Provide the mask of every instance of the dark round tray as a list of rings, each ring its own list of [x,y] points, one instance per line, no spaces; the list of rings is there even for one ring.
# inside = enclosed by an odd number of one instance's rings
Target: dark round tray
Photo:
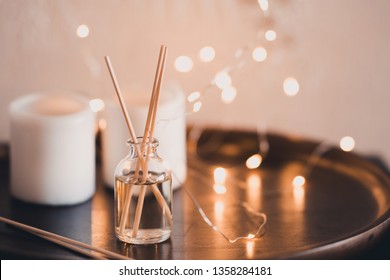
[[[8,157],[4,152],[1,158],[0,189],[0,214],[18,221],[107,249],[115,251],[137,259],[326,259],[357,258],[372,247],[387,232],[390,225],[390,180],[388,174],[371,161],[356,154],[344,152],[336,147],[326,147],[318,157],[313,157],[313,152],[319,147],[317,142],[274,134],[266,135],[269,147],[259,168],[251,170],[245,166],[246,159],[259,151],[259,135],[252,131],[192,128],[188,135],[188,178],[181,188],[174,192],[174,228],[172,236],[167,242],[155,245],[131,245],[122,243],[115,238],[113,228],[113,191],[103,185],[100,175],[100,163],[97,164],[97,190],[93,199],[78,205],[66,207],[51,207],[27,204],[11,198],[9,191],[9,168]],[[5,258],[77,259],[81,256],[11,227],[0,224],[0,253]],[[190,193],[213,224],[230,239],[254,233],[262,220],[245,208],[244,204],[255,212],[261,212],[267,215],[267,222],[261,237],[250,240],[242,240],[232,243],[206,223],[188,194]],[[226,192],[220,195],[214,188],[213,170],[218,167],[224,167],[227,173],[224,185]],[[303,186],[294,187],[292,181],[296,175],[304,175],[306,182]]]

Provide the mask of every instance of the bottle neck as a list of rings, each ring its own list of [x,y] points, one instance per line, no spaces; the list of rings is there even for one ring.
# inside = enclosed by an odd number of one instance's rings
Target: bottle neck
[[[127,142],[130,147],[130,152],[133,156],[134,157],[139,157],[140,155],[144,157],[149,156],[149,157],[154,156],[156,155],[156,151],[159,144],[158,140],[156,138],[148,139],[150,138],[145,139],[145,141],[143,137],[137,137],[137,143],[132,140],[128,140]]]

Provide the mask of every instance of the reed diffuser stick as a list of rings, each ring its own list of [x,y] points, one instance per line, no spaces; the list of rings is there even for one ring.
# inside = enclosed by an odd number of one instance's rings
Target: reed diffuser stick
[[[152,94],[151,96],[148,113],[147,120],[144,131],[143,142],[143,149],[147,148],[146,153],[145,166],[146,170],[144,170],[143,177],[142,181],[145,182],[147,178],[146,179],[148,172],[148,168],[147,164],[149,156],[150,150],[150,145],[146,146],[146,141],[150,144],[153,140],[153,133],[157,110],[162,80],[163,74],[164,73],[167,48],[162,45],[160,51],[159,59],[155,77]]]
[[[120,106],[122,110],[128,128],[130,133],[130,135],[135,144],[136,142],[137,144],[137,137],[135,131],[131,122],[131,120],[125,105],[121,91],[121,90],[117,81],[117,79],[109,56],[105,56],[105,60],[113,83],[115,88],[118,99],[120,103]]]
[[[147,164],[149,159],[150,145],[145,146],[153,140],[153,133],[151,129],[154,128],[154,124],[158,105],[159,96],[165,65],[167,50],[167,46],[161,45],[160,52],[154,82],[153,88],[150,101],[146,125],[145,126],[144,135],[142,144],[142,148],[144,152],[146,152],[145,162],[143,171],[142,184],[140,189],[140,193],[138,199],[133,226],[132,237],[136,237],[138,233],[141,218],[143,210],[143,205],[146,189],[146,185],[144,184],[147,180],[148,172],[148,168]],[[164,204],[166,203],[160,192],[154,184],[152,188],[153,193],[165,213],[169,215],[169,221],[171,222],[172,219],[170,211],[168,212],[165,210],[170,208]]]
[[[157,113],[158,102],[160,94],[160,92],[163,76],[163,72],[162,72],[157,83],[157,87],[155,96],[151,103],[152,109],[152,113],[150,125],[148,129],[149,133],[149,139],[153,139],[153,135],[155,126],[155,122]],[[173,223],[172,214],[169,207],[164,199],[161,194],[160,196],[156,195],[160,193],[159,189],[158,189],[156,184],[152,184],[154,185],[151,185],[152,192],[154,193],[158,202],[162,208],[171,226],[172,226]],[[163,70],[165,65],[166,54],[167,48],[165,48],[165,52],[163,58]],[[145,161],[147,164],[149,156],[150,153],[148,149]],[[150,149],[150,145],[147,148]]]
[[[105,60],[117,95],[123,115],[124,115],[125,119],[130,135],[132,139],[133,143],[135,143],[136,149],[138,154],[141,155],[141,150],[139,146],[135,131],[132,124],[130,117],[126,108],[122,93],[114,71],[111,61],[109,56],[105,56]],[[129,188],[127,191],[125,199],[125,206],[121,214],[120,221],[120,232],[123,233],[125,228],[127,216],[128,217],[131,200],[133,195],[133,191]],[[143,157],[140,156],[138,161],[137,166],[143,170],[144,168],[144,162]],[[134,173],[137,178],[139,169]]]
[[[87,244],[56,234],[37,228],[28,225],[0,216],[0,221],[5,223],[16,227],[22,230],[27,231],[32,234],[45,238],[62,246],[70,249],[75,250],[76,246],[82,248],[97,252],[110,258],[115,259],[129,260],[130,258],[124,256],[104,249]],[[84,252],[80,251],[81,249],[76,251],[80,253],[85,253],[91,257],[96,258],[101,258],[97,254],[93,255],[87,253],[89,252],[84,250]]]
[[[162,68],[162,61],[166,47],[163,45],[161,45],[158,60],[152,91],[147,117],[142,144],[142,152],[145,153],[144,148],[145,150],[146,142],[151,140],[149,136],[150,124],[150,120],[152,119],[154,102],[155,101],[156,91],[160,73]],[[142,181],[146,181],[146,177],[148,173],[147,166],[148,165],[144,165]],[[140,166],[141,165],[137,164],[136,173],[138,175]],[[141,157],[141,154],[138,155]]]
[[[141,147],[139,144],[123,99],[121,91],[114,72],[110,58],[107,55],[105,58],[116,92],[123,113],[132,139],[135,144],[138,155],[138,160],[136,164],[135,177],[136,181],[143,183],[147,181],[148,169],[147,163],[149,156],[149,150],[150,146],[145,144],[150,142],[153,136],[154,127],[159,96],[165,64],[167,47],[162,45],[160,49],[159,57],[155,77],[149,109],[147,122],[145,128],[143,141]],[[129,188],[126,193],[125,200],[119,223],[119,230],[123,235],[126,226],[127,216],[128,218],[132,197],[134,192],[134,188]],[[133,228],[133,237],[136,237],[138,232],[143,206],[144,199],[146,191],[146,186],[141,186],[136,209],[136,213],[133,225],[135,227],[135,231]],[[172,226],[172,213],[163,196],[155,184],[152,187],[152,191],[156,199]],[[142,179],[139,178],[140,168],[142,171]],[[146,151],[145,146],[149,147]]]

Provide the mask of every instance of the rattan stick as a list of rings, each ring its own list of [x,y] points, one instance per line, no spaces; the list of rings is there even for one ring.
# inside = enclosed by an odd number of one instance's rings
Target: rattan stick
[[[16,227],[42,237],[47,237],[53,240],[62,242],[61,246],[63,246],[73,250],[75,245],[76,246],[80,247],[100,253],[108,257],[115,259],[129,260],[131,258],[97,247],[75,240],[53,233],[37,228],[21,223],[12,220],[4,217],[0,217],[0,221],[5,223]],[[72,246],[67,246],[70,244]]]
[[[163,76],[163,72],[162,72],[157,83],[156,95],[154,97],[153,103],[150,105],[153,106],[152,115],[151,117],[152,119],[149,130],[149,136],[152,140],[154,131],[157,112],[158,103]],[[164,211],[171,226],[173,221],[172,218],[172,214],[170,208],[167,204],[164,198],[155,184],[152,185],[152,190],[158,202]],[[165,46],[162,64],[162,68],[163,70],[165,65],[166,53],[167,49]],[[145,161],[147,166],[148,159],[149,155],[149,150]],[[148,149],[150,149],[150,146],[148,146]]]
[[[138,144],[137,137],[134,129],[124,101],[122,93],[118,82],[109,56],[105,56],[105,60],[113,83],[115,88],[116,93],[128,128],[129,132],[134,144],[135,144],[138,155],[141,155],[141,150]],[[122,212],[119,223],[119,231],[123,234],[125,227],[127,217],[129,213],[129,208],[132,197],[132,194],[129,187],[126,193],[125,206]],[[137,169],[134,177],[138,177],[139,166],[144,171],[144,161],[142,156],[138,156]]]
[[[89,251],[82,249],[82,248],[60,240],[52,238],[48,236],[37,234],[31,231],[27,230],[29,233],[49,241],[58,245],[76,252],[86,256],[92,259],[102,260],[106,260],[109,259],[102,256],[91,251]]]
[[[172,226],[173,224],[173,219],[170,207],[169,207],[161,193],[156,184],[152,184],[154,185],[151,185],[153,194],[154,194],[157,200],[157,201],[165,214],[165,215],[168,220],[170,225]]]
[[[116,76],[109,56],[105,56],[106,63],[109,70],[110,75],[115,88],[118,99],[119,100],[122,111],[125,118],[126,123],[130,133],[130,135],[135,144],[136,142],[137,144],[137,137],[135,131],[131,122],[131,120],[127,110],[125,104]]]
[[[151,119],[152,117],[151,123],[149,127],[149,136],[152,140],[154,131],[157,112],[158,103],[163,75],[163,71],[158,79],[156,93],[154,97],[153,103],[150,105],[153,106]],[[170,208],[167,204],[164,198],[157,187],[155,183],[151,186],[154,194],[155,195],[158,202],[164,211],[166,216],[169,221],[169,222],[171,226],[173,221],[172,218],[172,214]],[[163,70],[165,65],[166,53],[167,49],[165,46],[162,64],[162,68]],[[150,146],[148,146],[148,150],[145,162],[147,163],[148,161]]]
[[[146,123],[144,134],[144,142],[146,138],[150,140],[148,141],[153,141],[153,137],[157,112],[158,104],[160,93],[161,85],[163,77],[165,65],[166,56],[167,52],[167,48],[162,46],[163,47],[162,52],[163,52],[161,66],[159,75],[155,77],[157,81],[157,83],[155,80],[154,87],[154,91],[150,102],[148,116],[147,125]],[[148,149],[146,154],[146,158],[145,162],[147,163],[148,161],[149,156],[150,152],[150,145],[148,145]],[[143,179],[144,181],[145,179],[145,175]],[[147,164],[145,165],[147,168]]]
[[[144,151],[147,140],[149,145],[146,149],[146,157],[143,172],[142,184],[140,190],[135,215],[133,226],[132,237],[136,237],[138,233],[139,226],[143,209],[144,199],[146,190],[146,186],[143,184],[147,181],[148,170],[147,161],[148,163],[150,142],[153,136],[150,132],[152,127],[154,127],[154,121],[158,103],[159,91],[161,86],[163,71],[164,73],[166,54],[166,48],[163,44],[160,49],[160,50],[156,72],[153,87],[148,113],[147,120],[145,127],[143,140],[142,144],[142,148]],[[159,190],[158,192],[153,191],[154,194],[162,209],[165,209],[164,204],[161,204],[162,201],[160,197],[165,201]]]
[[[146,142],[148,142],[152,141],[149,134],[154,107],[156,92],[158,81],[161,74],[162,68],[162,59],[164,55],[165,47],[162,45],[160,49],[156,71],[152,90],[147,117],[146,124],[144,130],[144,132],[142,144],[142,151],[145,152],[145,148]],[[143,183],[147,180],[146,179],[148,172],[147,162],[145,160],[145,163],[143,171],[142,183]],[[137,169],[136,174],[139,169],[139,165],[137,165]]]

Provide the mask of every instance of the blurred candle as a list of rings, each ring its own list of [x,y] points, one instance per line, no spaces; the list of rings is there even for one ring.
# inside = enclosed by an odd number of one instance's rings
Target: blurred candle
[[[28,202],[52,205],[67,205],[82,202],[91,197],[95,190],[95,115],[92,111],[86,98],[70,92],[54,92],[50,93],[38,93],[25,96],[13,101],[9,108],[11,124],[10,138],[11,154],[11,192],[14,197]]]

